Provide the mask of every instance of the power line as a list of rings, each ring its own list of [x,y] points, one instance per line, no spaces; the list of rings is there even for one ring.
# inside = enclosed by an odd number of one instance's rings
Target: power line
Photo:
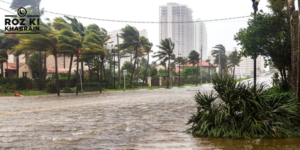
[[[12,14],[17,14],[12,12],[11,12],[7,10],[0,7],[0,9],[1,9]]]
[[[212,22],[228,20],[240,19],[244,18],[248,18],[251,16],[244,16],[228,18],[217,19],[207,20],[191,21],[175,22],[165,22],[149,21],[133,21],[119,20],[115,20],[105,19],[95,18],[80,16],[66,14],[54,12],[44,10],[46,11],[43,12],[53,14],[66,16],[79,18],[93,20],[102,21],[113,22],[130,23],[134,23],[151,24],[155,24],[172,23],[189,23],[206,22]],[[11,3],[1,0],[0,1],[1,2],[5,2],[3,3],[11,4]],[[8,12],[10,11],[4,10]]]

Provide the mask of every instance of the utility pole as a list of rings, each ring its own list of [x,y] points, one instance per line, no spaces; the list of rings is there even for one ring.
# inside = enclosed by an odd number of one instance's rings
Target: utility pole
[[[201,59],[200,57],[201,62],[200,73],[201,81],[200,79],[200,84],[202,87],[202,83],[203,79],[201,78],[203,77],[202,73],[203,75],[202,70],[202,57],[203,59],[202,54],[202,50],[203,52],[202,48],[202,44],[201,47]]]
[[[117,37],[118,51],[118,71],[119,81],[119,85],[121,84],[121,80],[120,67],[120,62],[121,64],[120,59],[120,49],[119,40],[119,36],[117,33]],[[120,88],[121,87],[119,87],[119,88]]]

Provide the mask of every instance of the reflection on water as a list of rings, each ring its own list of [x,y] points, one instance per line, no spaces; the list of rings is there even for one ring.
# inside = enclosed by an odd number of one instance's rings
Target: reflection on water
[[[296,138],[278,139],[267,139],[247,140],[230,139],[214,138],[194,138],[193,141],[195,144],[195,148],[193,149],[207,150],[214,149],[214,150],[218,149],[225,150],[300,150],[300,138]]]

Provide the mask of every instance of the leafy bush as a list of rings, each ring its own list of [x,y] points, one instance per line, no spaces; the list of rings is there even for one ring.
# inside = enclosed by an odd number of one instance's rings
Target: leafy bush
[[[289,93],[285,93],[273,92],[274,88],[266,91],[266,87],[259,83],[255,88],[252,84],[238,82],[228,76],[224,77],[218,77],[213,80],[213,88],[216,92],[216,94],[206,94],[199,92],[196,94],[195,99],[197,103],[197,112],[189,120],[188,124],[192,124],[190,131],[193,134],[197,136],[232,138],[263,138],[286,137],[291,137],[300,136],[300,130],[298,124],[300,117],[298,112],[299,108],[299,103],[293,94]]]
[[[32,87],[32,83],[30,79],[25,77],[23,78],[0,78],[0,88],[6,90],[24,90],[31,89]]]
[[[57,88],[56,83],[52,82],[48,82],[50,83],[47,83],[47,93],[56,93],[57,92]]]
[[[61,93],[75,93],[76,92],[76,88],[75,91],[73,89],[66,87],[64,89],[63,87],[63,92]]]

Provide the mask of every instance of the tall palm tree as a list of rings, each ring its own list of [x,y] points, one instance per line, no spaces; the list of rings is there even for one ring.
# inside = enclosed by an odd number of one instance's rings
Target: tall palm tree
[[[236,50],[232,52],[228,57],[230,65],[233,67],[233,72],[232,75],[234,79],[235,71],[235,66],[239,66],[239,64],[241,61],[240,56],[239,58],[238,53]]]
[[[134,50],[134,63],[132,71],[132,74],[130,80],[129,87],[132,87],[132,83],[135,70],[137,62],[138,56],[138,50],[142,48],[142,44],[140,40],[140,35],[138,30],[134,27],[127,25],[126,27],[122,29],[121,38],[123,38],[123,44],[120,45],[123,47],[125,47],[129,49]]]
[[[42,22],[40,24],[40,34],[34,34],[30,35],[26,34],[21,34],[17,36],[20,38],[20,42],[16,47],[15,45],[14,49],[24,51],[28,50],[41,51],[41,50],[45,51],[49,51],[54,56],[55,60],[55,70],[57,89],[57,95],[60,96],[59,79],[58,73],[57,58],[59,47],[59,41],[57,37],[60,33],[60,32],[56,30],[51,28]]]
[[[145,84],[147,73],[147,72],[149,64],[149,57],[151,52],[154,52],[151,50],[153,46],[153,43],[149,42],[148,38],[142,37],[141,38],[142,44],[144,48],[144,52],[147,53],[144,55],[147,55],[146,69],[144,74],[144,78],[143,80]]]
[[[160,45],[157,45],[157,46],[160,50],[158,52],[154,53],[153,59],[154,58],[158,58],[158,60],[160,60],[164,62],[168,61],[168,75],[167,88],[169,88],[170,72],[170,64],[171,66],[170,60],[175,57],[174,56],[173,51],[175,47],[175,43],[172,42],[171,38],[167,38],[165,39],[160,41]]]
[[[84,36],[86,35],[86,29],[81,22],[78,21],[75,17],[73,18],[67,17],[69,16],[63,16],[69,21],[70,21],[69,25],[72,27],[73,31],[78,33],[81,37],[82,41],[81,42],[83,43]],[[70,57],[71,57],[70,60],[71,58],[69,69],[68,80],[68,84],[70,87],[70,78],[72,66],[72,62],[73,60],[74,54],[71,54]],[[83,65],[83,61],[81,61],[81,68],[82,80],[80,81],[84,82],[83,67],[84,67]]]
[[[95,58],[95,56],[99,56],[100,55],[101,60],[104,60],[104,58],[107,54],[104,47],[103,46],[103,42],[100,36],[101,29],[95,24],[94,24],[87,26],[87,33],[84,38],[84,46],[81,57],[79,58],[83,61],[88,61]],[[101,92],[102,80],[100,79],[100,94]],[[101,78],[102,74],[102,71],[100,71],[100,78]]]
[[[222,44],[218,44],[220,45],[216,45],[215,47],[212,47],[216,49],[212,50],[212,53],[211,54],[216,57],[218,56],[219,58],[219,62],[218,60],[219,64],[219,70],[221,77],[222,75],[222,68],[226,69],[223,67],[227,64],[224,64],[224,61],[222,64],[221,57],[223,55],[225,55],[226,50],[224,46]]]
[[[191,51],[188,57],[189,59],[189,63],[192,63],[194,67],[196,63],[197,64],[196,79],[195,84],[196,82],[196,87],[198,83],[198,76],[199,72],[198,74],[199,68],[199,57],[200,59],[199,55],[200,56],[198,52],[194,50],[192,51]]]
[[[7,64],[8,66],[8,54],[9,54],[13,53],[15,57],[16,56],[18,58],[18,56],[22,54],[22,51],[18,50],[15,50],[13,47],[19,44],[19,40],[17,36],[15,34],[12,34],[8,35],[4,35],[0,36],[2,37],[0,48],[0,49],[2,56],[2,67],[6,59]],[[19,78],[19,63],[17,58],[16,66],[17,70],[17,78]]]

